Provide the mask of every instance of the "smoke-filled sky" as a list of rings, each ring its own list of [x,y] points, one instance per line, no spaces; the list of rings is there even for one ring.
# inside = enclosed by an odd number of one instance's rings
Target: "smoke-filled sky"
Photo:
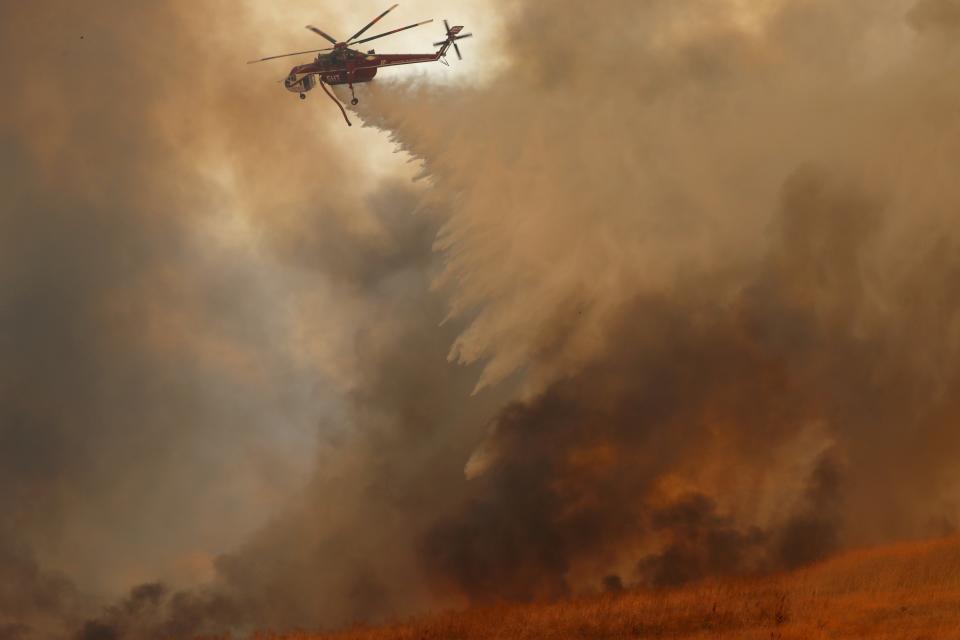
[[[351,130],[320,92],[302,102],[279,86],[289,61],[246,66],[244,60],[320,45],[307,22],[344,38],[385,7],[365,2],[73,2],[0,3],[0,500],[0,638],[157,638],[253,628],[327,627],[497,599],[556,597],[622,584],[658,585],[799,566],[846,547],[950,532],[960,516],[960,359],[960,181],[960,4],[955,0],[802,0],[408,1],[385,22],[384,29],[432,17],[468,26],[464,63],[385,71],[363,87]],[[441,32],[434,24],[383,42],[378,51],[425,51]]]

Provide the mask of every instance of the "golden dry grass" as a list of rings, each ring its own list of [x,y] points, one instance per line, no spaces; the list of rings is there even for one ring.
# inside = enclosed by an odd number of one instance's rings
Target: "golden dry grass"
[[[424,640],[625,639],[630,638],[808,640],[851,638],[930,640],[960,639],[960,539],[954,538],[853,552],[794,573],[759,579],[717,581],[675,590],[630,592],[554,603],[480,607],[376,627],[362,627],[331,634],[292,633],[259,635],[257,640]]]

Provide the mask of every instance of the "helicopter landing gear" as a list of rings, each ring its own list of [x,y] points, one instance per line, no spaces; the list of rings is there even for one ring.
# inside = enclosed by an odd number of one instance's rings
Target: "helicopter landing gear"
[[[300,93],[299,96],[301,100],[305,100],[306,96],[304,93]]]
[[[354,87],[352,80],[353,80],[353,73],[350,71],[348,71],[348,84],[351,94],[351,105],[355,106],[360,102],[356,97]]]

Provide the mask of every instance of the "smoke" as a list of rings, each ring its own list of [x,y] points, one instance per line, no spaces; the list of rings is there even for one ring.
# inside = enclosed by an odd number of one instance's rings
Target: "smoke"
[[[911,10],[908,14],[909,22],[920,31],[931,30],[942,30],[946,32],[954,31],[960,27],[960,6],[951,0],[920,0]]]
[[[30,549],[5,530],[0,540],[0,637],[13,640],[31,637],[32,630],[36,629],[43,633],[54,633],[61,629],[60,623],[65,620],[72,624],[78,623],[82,612],[82,600],[74,585],[63,575],[42,571]],[[10,612],[16,612],[15,618]]]
[[[270,624],[321,624],[366,615],[380,604],[337,608],[349,595],[316,595],[362,584],[348,574],[361,556],[340,550],[367,526],[370,546],[381,548],[403,525],[373,527],[381,512],[358,502],[390,486],[390,465],[413,475],[460,439],[463,458],[479,434],[448,428],[467,393],[424,394],[422,388],[457,389],[470,371],[449,372],[443,357],[452,335],[436,331],[443,304],[427,296],[435,220],[419,206],[407,167],[381,173],[383,180],[349,180],[369,170],[366,158],[346,152],[344,135],[324,118],[306,119],[271,82],[251,82],[242,47],[254,40],[254,16],[232,5],[128,7],[105,1],[94,6],[11,6],[2,10],[3,74],[11,93],[0,109],[0,443],[0,573],[13,591],[0,597],[0,629],[19,638],[86,636],[144,638]],[[442,463],[458,474],[456,451]],[[396,499],[415,502],[419,495],[411,488]],[[411,431],[435,449],[404,439]],[[381,501],[402,511],[390,495]]]
[[[0,493],[0,577],[23,588],[0,592],[0,635],[16,637],[145,638],[347,624],[475,601],[542,598],[792,568],[853,545],[938,533],[956,517],[958,338],[958,112],[956,1],[772,0],[766,3],[610,0],[599,8],[576,3],[492,3],[505,29],[467,42],[467,56],[497,47],[506,63],[494,78],[454,85],[383,78],[359,89],[365,129],[342,127],[331,104],[302,103],[238,62],[256,56],[246,45],[289,30],[256,5],[171,3],[156,8],[60,3],[0,8],[0,69],[10,92],[0,109]],[[423,164],[405,166],[384,139]]]
[[[451,297],[451,316],[471,318],[449,355],[460,363],[484,363],[478,392],[518,370],[525,372],[525,393],[501,411],[467,466],[463,507],[436,523],[419,547],[437,593],[459,592],[468,600],[556,597],[607,583],[677,584],[702,577],[792,568],[847,546],[933,533],[929,524],[956,510],[957,478],[950,461],[957,451],[955,389],[957,385],[956,216],[960,195],[949,169],[957,157],[958,49],[941,35],[951,28],[956,3],[779,2],[748,12],[728,2],[610,2],[603,7],[526,5],[505,37],[513,65],[494,85],[473,90],[381,85],[361,113],[427,166],[436,200],[457,203],[440,239],[447,265],[438,283]]]

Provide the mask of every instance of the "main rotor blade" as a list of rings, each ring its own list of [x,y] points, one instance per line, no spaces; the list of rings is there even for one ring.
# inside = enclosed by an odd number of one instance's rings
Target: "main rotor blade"
[[[304,51],[291,53],[272,56],[267,57],[256,60],[248,61],[247,64],[252,64],[275,59],[294,56],[298,55],[302,55],[310,53],[314,53],[333,50],[332,46],[331,48],[327,48],[314,50]]]
[[[306,28],[311,31],[319,35],[327,40],[333,44],[336,45],[338,41],[334,38],[328,34],[316,27],[311,25],[307,25]]]
[[[450,31],[450,27],[449,23],[447,19],[444,19],[443,22],[447,33],[449,34]]]
[[[453,46],[458,57],[458,59],[462,61],[462,56],[459,48],[457,44],[455,43],[454,42]]]
[[[396,8],[399,4],[394,4],[389,8],[378,16],[345,42],[349,43],[358,38],[370,28],[378,22],[384,17]]]
[[[434,19],[431,19],[426,21],[414,24],[387,32],[361,40],[348,43],[351,45],[357,45],[390,35],[399,32],[409,29],[427,24],[432,23]]]

